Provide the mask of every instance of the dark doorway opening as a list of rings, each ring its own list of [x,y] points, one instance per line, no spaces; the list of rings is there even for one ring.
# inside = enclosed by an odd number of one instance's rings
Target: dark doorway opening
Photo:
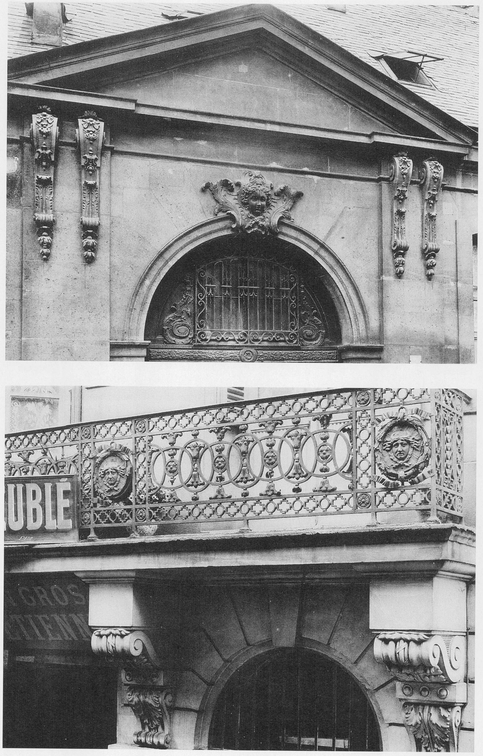
[[[280,649],[245,664],[231,677],[218,699],[211,724],[209,748],[221,749],[256,750],[381,751],[380,736],[374,713],[366,696],[354,679],[338,664],[312,651],[301,649]]]
[[[150,342],[148,360],[184,359],[211,360],[240,359],[244,361],[288,360],[295,361],[338,361],[337,347],[341,342],[341,330],[335,306],[326,284],[326,274],[317,262],[286,242],[272,238],[253,239],[244,237],[222,238],[199,247],[175,265],[158,287],[151,303],[146,322],[145,339]]]
[[[96,666],[85,666],[66,664],[42,664],[16,661],[8,666],[4,679],[4,697],[3,744],[5,748],[62,748],[103,749],[116,742],[116,715],[117,677],[116,668]]]

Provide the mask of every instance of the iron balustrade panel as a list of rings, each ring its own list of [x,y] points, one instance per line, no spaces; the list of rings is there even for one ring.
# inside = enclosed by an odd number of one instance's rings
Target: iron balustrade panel
[[[246,528],[252,520],[283,518],[321,517],[356,516],[353,526],[387,521],[389,513],[406,513],[404,522],[420,522],[430,518],[462,520],[462,437],[463,399],[457,391],[414,389],[350,389],[316,392],[89,423],[6,435],[6,474],[10,476],[51,475],[70,472],[80,476],[81,503],[79,520],[82,537],[109,537],[169,533],[165,526],[236,522]]]

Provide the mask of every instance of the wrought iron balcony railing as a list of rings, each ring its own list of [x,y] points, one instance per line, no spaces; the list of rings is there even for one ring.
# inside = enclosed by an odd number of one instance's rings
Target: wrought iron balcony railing
[[[429,520],[462,521],[462,490],[463,396],[455,390],[396,389],[351,389],[324,391],[162,413],[8,434],[6,438],[6,475],[18,479],[31,476],[75,475],[79,482],[79,537],[92,539],[155,534],[221,527],[227,523],[239,523],[232,527],[254,527],[254,521],[287,519],[315,517],[317,527],[339,526],[343,515],[352,526],[402,521],[408,524]]]

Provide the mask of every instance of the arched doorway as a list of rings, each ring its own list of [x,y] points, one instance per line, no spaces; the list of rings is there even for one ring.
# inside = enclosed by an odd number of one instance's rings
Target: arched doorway
[[[281,648],[261,655],[245,663],[231,676],[217,700],[210,726],[209,748],[242,750],[381,751],[381,742],[375,716],[365,694],[350,674],[337,663],[314,651],[301,648]]]
[[[278,360],[301,361],[339,361],[338,347],[341,343],[341,328],[337,311],[322,268],[315,260],[280,238],[254,238],[242,235],[217,238],[199,246],[172,267],[156,289],[148,311],[144,337],[149,343],[148,360],[222,360],[263,361]]]

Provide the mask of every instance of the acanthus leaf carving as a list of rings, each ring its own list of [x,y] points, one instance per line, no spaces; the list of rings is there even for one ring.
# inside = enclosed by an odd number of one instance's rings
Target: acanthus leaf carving
[[[40,256],[45,261],[49,260],[53,239],[53,229],[55,218],[53,213],[54,197],[54,174],[55,160],[58,136],[57,118],[51,114],[50,106],[42,105],[36,114],[32,115],[31,138],[34,148],[35,174],[34,221],[36,225]]]
[[[390,178],[395,185],[395,190],[393,198],[393,213],[392,236],[391,246],[393,255],[396,276],[399,278],[404,274],[405,266],[405,256],[409,246],[406,236],[406,205],[413,167],[413,161],[407,157],[407,152],[401,152],[392,158]]]
[[[441,190],[444,172],[443,166],[434,158],[429,158],[423,162],[420,174],[420,183],[423,191],[422,250],[425,259],[426,273],[426,277],[430,280],[433,278],[436,265],[436,257],[440,249],[437,240],[436,232],[437,210],[437,204]]]
[[[461,706],[457,705],[451,706],[432,704],[419,704],[406,701],[403,705],[403,709],[405,725],[416,741],[419,750],[425,752],[457,752],[459,729],[461,722]]]
[[[140,721],[141,730],[134,733],[133,742],[139,746],[165,749],[169,747],[171,740],[171,715],[170,710],[173,703],[173,698],[169,689],[149,686],[129,686],[127,690],[126,701]]]
[[[209,190],[216,201],[215,214],[226,213],[233,218],[233,229],[239,232],[260,234],[265,235],[270,233],[277,234],[280,219],[292,220],[290,211],[297,200],[303,196],[303,192],[291,189],[288,185],[282,185],[275,190],[272,183],[266,180],[261,173],[247,170],[240,181],[233,182],[228,179],[221,179],[216,183],[206,182],[201,191]]]
[[[97,117],[96,112],[86,111],[82,117],[78,119],[77,140],[80,153],[81,175],[81,189],[82,203],[81,218],[83,257],[86,263],[91,263],[96,259],[100,221],[100,173],[102,148],[104,141],[104,122]]]

